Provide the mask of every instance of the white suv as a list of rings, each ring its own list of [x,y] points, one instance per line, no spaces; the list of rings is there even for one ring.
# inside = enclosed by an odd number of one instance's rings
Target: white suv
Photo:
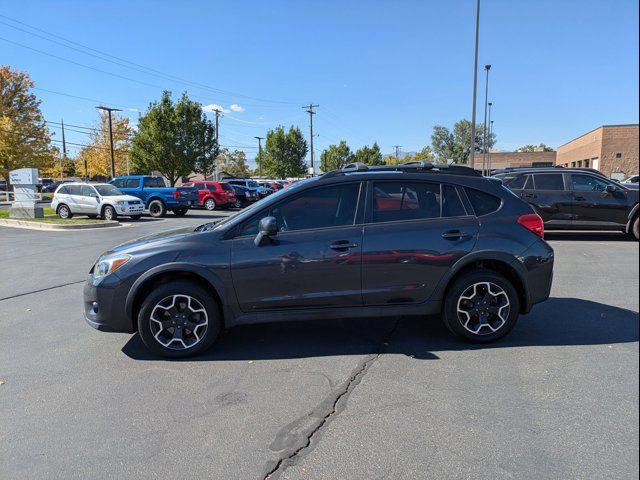
[[[70,218],[75,214],[86,215],[93,218],[101,216],[106,220],[114,220],[119,215],[128,216],[134,219],[140,218],[144,209],[144,203],[136,197],[124,194],[115,186],[108,184],[66,183],[57,188],[52,199],[51,206],[61,218],[66,219]]]

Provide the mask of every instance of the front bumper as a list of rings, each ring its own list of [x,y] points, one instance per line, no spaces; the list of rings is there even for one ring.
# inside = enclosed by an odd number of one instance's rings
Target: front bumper
[[[135,332],[132,320],[127,315],[125,311],[125,302],[132,282],[124,282],[113,273],[99,282],[94,281],[93,275],[89,274],[83,290],[83,307],[85,320],[92,327],[100,331],[130,333]]]
[[[115,205],[116,212],[120,215],[139,215],[143,214],[144,210],[144,205],[142,203],[134,205]]]

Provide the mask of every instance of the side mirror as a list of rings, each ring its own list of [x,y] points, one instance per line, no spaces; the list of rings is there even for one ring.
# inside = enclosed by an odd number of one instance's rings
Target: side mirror
[[[614,185],[608,184],[605,189],[605,192],[609,194],[615,193],[617,190],[617,189]]]
[[[260,219],[259,225],[259,232],[254,241],[256,246],[262,246],[269,241],[272,237],[276,236],[278,231],[276,218],[271,216]]]

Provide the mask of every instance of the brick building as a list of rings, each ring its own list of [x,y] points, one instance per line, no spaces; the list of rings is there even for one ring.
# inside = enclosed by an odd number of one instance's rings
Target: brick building
[[[556,151],[535,151],[533,152],[492,152],[490,155],[491,169],[502,169],[512,167],[519,167],[554,166],[556,163]],[[477,153],[475,159],[477,169],[482,169],[483,157],[482,153]]]
[[[557,148],[557,165],[568,167],[587,167],[599,170],[608,177],[617,174],[621,176],[627,176],[638,173],[639,151],[639,124],[629,125],[605,125],[597,128]]]

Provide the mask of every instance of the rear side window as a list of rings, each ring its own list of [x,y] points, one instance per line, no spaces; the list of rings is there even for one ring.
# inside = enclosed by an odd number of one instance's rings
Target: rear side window
[[[520,176],[513,177],[509,177],[505,178],[505,182],[504,182],[509,188],[514,189],[523,189],[525,185],[528,176],[526,175],[518,175]]]
[[[374,184],[373,222],[402,221],[437,218],[441,216],[440,184],[421,182],[382,182]]]
[[[139,179],[128,179],[124,181],[124,183],[123,187],[118,187],[121,188],[127,188],[134,189],[139,187]]]
[[[163,179],[160,177],[148,177],[144,178],[144,187],[155,188],[165,188],[166,186]]]
[[[66,187],[67,189],[67,193],[71,195],[81,195],[81,186],[79,185],[70,185]]]
[[[534,177],[535,189],[538,190],[561,191],[565,190],[564,185],[563,174],[535,174]]]
[[[460,198],[456,189],[449,185],[444,185],[442,192],[442,213],[443,217],[451,217],[466,216],[467,213]]]
[[[476,215],[481,216],[497,211],[501,205],[501,199],[493,195],[471,188],[467,188],[467,195]]]
[[[214,192],[218,190],[216,185],[214,184],[207,184],[206,188],[210,191],[214,191]]]

